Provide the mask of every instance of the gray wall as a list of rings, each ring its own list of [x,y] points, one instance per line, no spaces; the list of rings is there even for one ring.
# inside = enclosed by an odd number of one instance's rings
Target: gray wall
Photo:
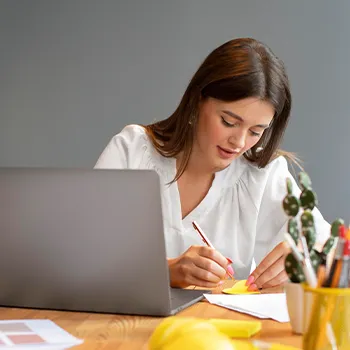
[[[348,221],[350,212],[347,200],[350,196],[348,181],[350,171],[348,157],[350,121],[349,95],[350,62],[349,23],[350,4],[348,0],[325,1],[317,0],[270,1],[252,0],[239,1],[179,0],[174,1],[152,0],[105,1],[71,0],[52,1],[48,0],[0,0],[0,166],[92,167],[100,153],[111,137],[127,123],[146,123],[168,116],[175,108],[191,76],[208,53],[223,42],[238,36],[251,36],[266,42],[286,63],[290,77],[294,99],[293,118],[285,138],[284,147],[299,154],[304,160],[304,166],[311,175],[320,200],[320,207],[328,221],[339,215]]]

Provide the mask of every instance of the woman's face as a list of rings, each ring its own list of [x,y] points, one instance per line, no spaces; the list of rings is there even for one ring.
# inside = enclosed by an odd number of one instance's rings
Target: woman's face
[[[193,153],[196,157],[201,157],[201,160],[207,162],[208,168],[218,171],[223,169],[230,165],[232,161],[240,156],[255,145],[261,137],[265,129],[269,127],[275,112],[271,103],[252,97],[232,102],[226,102],[212,98],[208,98],[201,101],[200,105],[198,121],[196,127],[196,133],[194,142]]]

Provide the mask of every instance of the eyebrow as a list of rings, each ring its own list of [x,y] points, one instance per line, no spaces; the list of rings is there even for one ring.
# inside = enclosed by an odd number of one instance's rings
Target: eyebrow
[[[227,110],[223,110],[222,112],[244,123],[244,119],[238,115],[232,112]],[[268,124],[257,124],[259,125],[255,125],[255,127],[260,127],[258,128],[266,129],[270,127],[270,125]]]

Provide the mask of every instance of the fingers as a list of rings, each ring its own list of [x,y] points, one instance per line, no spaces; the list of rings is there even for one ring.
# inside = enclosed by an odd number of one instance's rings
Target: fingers
[[[209,247],[204,246],[200,246],[199,248],[198,246],[198,255],[209,259],[215,262],[220,266],[226,271],[228,265],[228,261],[227,260],[221,253],[214,249]]]
[[[247,280],[246,286],[250,286],[251,284],[255,284],[259,289],[259,284],[261,287],[261,280],[258,284],[256,283],[260,277],[278,261],[282,258],[283,261],[278,263],[284,270],[284,257],[289,251],[289,249],[285,242],[282,242],[276,246],[261,262],[251,274]],[[271,271],[266,274],[271,278],[275,276],[270,276]],[[265,275],[265,283],[267,277]],[[278,274],[281,270],[276,273]]]
[[[219,265],[214,261],[204,257],[198,256],[198,258],[197,258],[193,261],[197,268],[196,271],[196,276],[200,278],[201,279],[214,282],[218,282],[222,279],[224,279],[226,274],[226,270]]]
[[[185,285],[195,285],[201,287],[209,288],[213,288],[217,286],[221,279],[216,275],[209,271],[201,268],[192,263],[193,264],[185,264],[181,266],[180,270],[183,277],[183,281]]]
[[[285,280],[283,280],[286,275],[284,267],[284,256],[283,256],[279,259],[262,273],[248,288],[249,291],[260,289],[262,288],[273,287],[282,283]]]
[[[284,271],[284,258],[283,256],[279,259],[267,269],[256,279],[254,283],[256,284],[258,288],[262,288],[263,285],[268,282],[273,280],[275,278],[282,272]]]
[[[288,280],[288,276],[284,269],[279,274],[272,279],[264,283],[261,287],[263,289],[271,288],[274,287],[282,285]]]
[[[196,278],[192,276],[192,277],[188,285],[193,285],[198,287],[207,288],[216,288],[218,285],[218,283],[214,283],[201,280]]]
[[[196,281],[202,285],[202,286],[211,285],[215,287],[221,280],[221,278],[211,272],[207,270],[202,269],[196,266],[193,270],[191,275],[189,275],[190,279],[194,281]]]
[[[178,258],[172,259],[168,262],[170,271],[171,282],[172,286],[178,286],[182,287],[190,285],[194,285],[207,288],[212,288],[216,287],[220,281],[225,279],[229,263],[225,257],[217,251],[209,247],[201,246],[192,246]]]

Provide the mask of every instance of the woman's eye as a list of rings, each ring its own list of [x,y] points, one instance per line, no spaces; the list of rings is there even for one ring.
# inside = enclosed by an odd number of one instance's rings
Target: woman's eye
[[[228,122],[225,118],[221,116],[221,118],[223,125],[227,126],[228,127],[235,127],[239,125],[239,123],[233,123],[233,124]],[[260,137],[261,135],[261,133],[253,132],[255,131],[250,130],[250,134],[255,137]]]
[[[222,121],[223,124],[228,127],[232,127],[236,126],[236,124],[232,124],[226,121],[227,120],[223,117],[221,117]]]
[[[258,137],[262,134],[252,131],[250,131],[251,135],[257,137]]]

